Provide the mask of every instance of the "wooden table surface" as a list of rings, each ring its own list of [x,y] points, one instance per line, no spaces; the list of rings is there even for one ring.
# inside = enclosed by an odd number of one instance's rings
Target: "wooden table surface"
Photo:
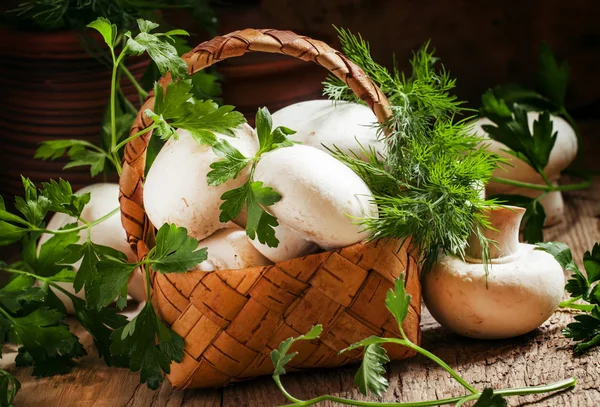
[[[573,319],[573,313],[559,310],[540,328],[529,334],[508,340],[486,341],[463,338],[449,332],[438,325],[424,308],[422,323],[424,347],[438,355],[456,369],[469,382],[480,388],[491,386],[497,388],[544,384],[575,376],[579,382],[574,390],[546,396],[532,396],[509,399],[509,406],[600,406],[600,347],[582,356],[574,356],[570,340],[563,337],[560,331]],[[138,375],[122,369],[108,368],[96,357],[89,335],[81,334],[89,353],[71,373],[56,377],[39,379],[31,377],[31,369],[15,369],[10,354],[4,356],[2,362],[22,382],[22,388],[16,400],[16,407],[61,406],[104,407],[128,407],[273,406],[286,403],[270,376],[219,389],[174,391],[166,380],[155,393],[139,383]],[[389,389],[381,400],[388,402],[413,401],[462,395],[462,389],[440,368],[422,357],[416,357],[410,360],[391,363],[388,368]],[[570,193],[564,197],[568,208],[562,224],[546,230],[546,240],[560,240],[570,245],[577,260],[581,259],[583,253],[599,240],[600,184],[592,189]],[[292,394],[300,398],[308,398],[326,394],[365,400],[352,385],[356,365],[344,368],[289,374],[283,378],[283,383]],[[323,406],[335,405],[323,402]]]

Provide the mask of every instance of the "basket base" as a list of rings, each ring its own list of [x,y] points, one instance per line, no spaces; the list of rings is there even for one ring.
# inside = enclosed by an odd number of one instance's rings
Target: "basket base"
[[[370,335],[398,337],[399,331],[395,320],[385,307],[385,297],[397,277],[404,273],[407,292],[413,296],[403,328],[408,337],[416,343],[420,342],[420,307],[421,301],[418,262],[396,241],[373,243],[361,243],[334,251],[315,254],[270,266],[210,273],[193,272],[181,274],[155,274],[153,300],[161,316],[185,341],[185,355],[181,363],[171,365],[170,381],[177,389],[217,387],[258,376],[272,374],[273,368],[269,353],[283,340],[304,334],[315,324],[323,324],[323,333],[318,340],[294,343],[291,351],[299,353],[289,364],[289,370],[301,370],[318,367],[334,367],[357,362],[361,359],[361,351],[357,350],[339,355],[338,351]],[[413,356],[415,352],[399,346],[385,347],[391,360],[399,360]]]

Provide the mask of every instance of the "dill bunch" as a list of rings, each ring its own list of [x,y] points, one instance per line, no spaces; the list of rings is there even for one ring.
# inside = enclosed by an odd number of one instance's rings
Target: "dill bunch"
[[[491,227],[484,212],[496,203],[482,198],[479,193],[498,164],[498,157],[479,147],[480,140],[468,131],[468,122],[473,118],[472,111],[463,107],[463,103],[450,93],[457,83],[443,67],[436,69],[437,60],[428,42],[412,56],[411,62],[412,70],[410,77],[398,71],[395,61],[391,71],[375,62],[371,57],[368,43],[345,29],[337,29],[342,46],[342,51],[350,60],[359,65],[388,98],[392,115],[387,122],[379,125],[379,136],[386,141],[386,156],[379,156],[371,149],[361,148],[370,160],[362,162],[356,154],[347,154],[338,149],[331,151],[334,156],[355,171],[370,187],[379,210],[379,218],[367,218],[360,221],[370,233],[370,239],[393,238],[403,240],[410,239],[412,246],[421,251],[424,270],[428,270],[435,262],[440,251],[463,258],[469,237],[474,233],[479,239],[483,249],[482,258],[486,264],[489,260],[489,245],[494,244],[483,235],[484,230]],[[324,94],[334,101],[361,102],[347,85],[331,75],[324,84]]]

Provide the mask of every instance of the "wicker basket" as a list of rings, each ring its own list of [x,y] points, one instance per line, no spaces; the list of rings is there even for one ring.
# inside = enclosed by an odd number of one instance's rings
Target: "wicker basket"
[[[294,369],[337,366],[358,361],[361,356],[359,351],[339,355],[338,351],[350,344],[370,335],[399,335],[395,321],[384,305],[385,295],[401,273],[405,273],[407,290],[413,297],[403,328],[412,341],[420,342],[420,303],[419,266],[413,255],[396,241],[357,243],[345,248],[294,259],[271,266],[234,270],[223,270],[210,273],[193,272],[165,275],[158,273],[152,275],[153,301],[160,315],[185,341],[185,355],[181,364],[172,364],[169,379],[175,388],[214,387],[257,376],[271,373],[273,369],[269,354],[283,339],[305,333],[313,324],[323,324],[323,333],[319,340],[294,344],[299,353],[289,365]],[[360,68],[324,43],[286,31],[246,29],[213,39],[200,45],[184,56],[192,74],[219,61],[253,51],[280,53],[321,65],[346,82],[361,99],[368,103],[381,122],[389,115],[385,97]],[[120,183],[122,222],[133,250],[141,260],[153,245],[155,229],[145,214],[142,193],[146,151],[150,133],[131,141],[126,147]],[[154,98],[151,94],[140,110],[131,132],[138,132],[152,124],[141,112],[153,106]],[[403,347],[388,348],[390,358],[397,360],[413,356],[413,352]],[[171,79],[168,74],[162,81],[163,85]]]

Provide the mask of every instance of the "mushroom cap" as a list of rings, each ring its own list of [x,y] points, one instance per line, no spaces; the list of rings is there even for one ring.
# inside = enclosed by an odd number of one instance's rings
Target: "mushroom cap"
[[[377,138],[378,128],[378,119],[368,106],[350,102],[334,102],[327,100],[311,100],[293,104],[279,110],[272,115],[274,127],[281,126],[286,126],[297,132],[289,137],[293,140],[301,142],[306,145],[328,152],[325,146],[333,150],[334,146],[347,153],[354,152],[363,160],[368,160],[361,150],[361,145],[367,149],[371,147],[381,154],[385,154],[385,144]]]
[[[219,207],[222,203],[221,196],[225,192],[238,187],[247,181],[249,174],[249,167],[245,168],[237,177],[217,186],[208,186],[207,175],[211,170],[210,165],[215,162],[221,160],[208,145],[200,145],[187,131],[178,130],[179,136],[178,140],[171,138],[160,151],[149,171],[144,187],[144,203],[146,212],[151,222],[158,227],[166,223],[172,223],[187,229],[189,235],[200,240],[205,238],[225,226],[219,220],[220,211]],[[258,150],[258,140],[254,131],[248,124],[244,124],[235,129],[235,137],[230,137],[220,134],[215,135],[220,139],[225,139],[247,157],[253,157]]]
[[[244,230],[234,225],[228,225],[229,227],[219,230],[209,237],[199,242],[198,248],[207,248],[208,252],[208,259],[199,264],[195,270],[200,271],[230,270],[241,269],[258,266],[272,265],[272,262],[255,249],[248,239]]]
[[[521,249],[512,256],[498,259],[492,262],[486,284],[486,274],[482,264],[465,262],[453,256],[442,255],[430,272],[423,276],[423,294],[425,303],[431,314],[441,325],[459,334],[473,338],[488,339],[497,339],[517,336],[534,330],[550,317],[557,308],[563,294],[565,281],[562,268],[550,254],[537,249],[534,245],[521,244]]]
[[[291,229],[281,224],[275,227],[275,235],[279,242],[278,247],[270,247],[267,245],[259,242],[257,236],[255,239],[251,239],[250,242],[258,251],[271,261],[275,263],[281,262],[313,253],[317,251],[319,247],[314,243],[305,239],[299,234]]]
[[[493,122],[487,118],[480,118],[473,124],[473,132],[486,140],[484,144],[488,144],[487,149],[492,152],[496,153],[507,161],[509,165],[501,165],[501,167],[494,170],[493,176],[498,177],[507,178],[518,181],[540,184],[544,184],[543,180],[536,171],[523,161],[518,159],[504,151],[507,147],[503,144],[497,141],[490,139],[486,132],[482,128],[483,125],[493,125]],[[551,115],[551,119],[553,127],[553,132],[558,132],[557,139],[550,155],[548,164],[545,169],[546,174],[550,180],[555,180],[560,176],[560,172],[567,167],[575,159],[577,152],[577,138],[575,132],[568,122],[562,118],[557,116]],[[488,194],[507,193],[515,193],[515,186],[491,182],[487,186]],[[527,115],[530,130],[532,131],[533,123],[539,116],[539,112],[528,112]]]
[[[119,185],[114,183],[99,183],[90,185],[77,191],[76,194],[90,193],[90,200],[83,210],[81,217],[86,220],[91,222],[96,220],[119,207]],[[137,260],[128,243],[125,231],[122,226],[119,211],[109,218],[91,228],[90,235],[93,242],[100,245],[107,246],[124,253],[131,263]],[[47,229],[54,230],[78,221],[74,218],[64,213],[55,213],[47,224]],[[74,312],[72,304],[66,295],[59,291],[53,290],[65,305],[69,314]],[[71,283],[58,283],[65,289],[83,299],[85,298],[84,289],[76,294]],[[45,234],[40,237],[38,245],[38,253],[40,248],[53,235]],[[138,290],[134,289],[132,295],[137,301],[145,301],[145,296],[140,297],[136,295]],[[80,242],[87,238],[87,230],[80,230]],[[72,265],[76,272],[79,268],[81,260]],[[130,280],[135,284],[136,275]]]
[[[357,222],[366,217],[378,217],[377,207],[372,201],[372,194],[363,180],[344,164],[319,149],[303,145],[295,145],[265,153],[256,166],[254,179],[263,182],[265,186],[271,187],[282,195],[281,200],[265,208],[270,213],[277,218],[280,223],[300,234],[305,239],[311,241],[328,250],[350,245],[365,239],[370,234]]]

